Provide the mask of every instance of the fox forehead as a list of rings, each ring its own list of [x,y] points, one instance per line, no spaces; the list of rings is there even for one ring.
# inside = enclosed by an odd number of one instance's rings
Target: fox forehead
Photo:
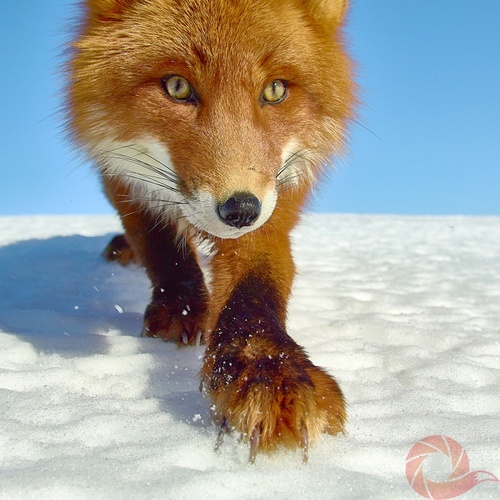
[[[220,79],[226,76],[233,80],[240,72],[246,79],[250,73],[262,78],[275,74],[306,72],[309,63],[313,66],[318,60],[318,53],[324,54],[332,40],[326,31],[321,29],[321,23],[313,22],[302,8],[298,8],[296,0],[262,0],[258,2],[245,0],[143,0],[124,0],[118,3],[125,5],[118,20],[100,17],[96,19],[90,18],[88,24],[89,30],[76,48],[91,48],[97,59],[100,51],[103,57],[120,60],[121,64],[133,65],[139,63],[142,68],[160,72],[165,67],[184,65],[192,74],[202,72],[205,79],[208,71]],[[266,75],[260,75],[259,70],[265,71]]]

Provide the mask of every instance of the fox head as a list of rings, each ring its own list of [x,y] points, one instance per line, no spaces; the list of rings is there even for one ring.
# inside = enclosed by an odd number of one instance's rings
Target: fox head
[[[342,149],[347,121],[351,116],[354,97],[350,62],[343,49],[340,31],[347,0],[87,0],[86,15],[80,34],[73,48],[68,96],[69,120],[75,137],[99,166],[104,177],[116,178],[128,186],[132,197],[146,208],[175,219],[182,218],[199,230],[219,238],[234,238],[260,227],[271,217],[277,205],[291,199],[293,192],[308,193],[331,155]]]

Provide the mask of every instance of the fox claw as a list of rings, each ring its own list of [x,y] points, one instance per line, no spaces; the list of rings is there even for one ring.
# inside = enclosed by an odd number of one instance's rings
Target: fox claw
[[[257,455],[260,438],[260,427],[256,427],[253,431],[250,438],[250,446],[249,463],[254,463]],[[214,451],[217,452],[223,444],[225,435],[229,432],[229,427],[228,422],[226,417],[224,417],[221,424],[216,440],[214,448]],[[243,435],[241,435],[240,440],[243,441]]]
[[[249,463],[253,464],[254,463],[256,458],[259,445],[260,438],[260,434],[261,432],[260,427],[256,427],[253,431],[250,438],[250,446]]]
[[[309,441],[307,428],[304,426],[302,426],[301,431],[301,438],[300,447],[302,448],[303,452],[303,463],[307,465],[309,454]]]
[[[221,424],[221,427],[217,436],[216,441],[214,448],[214,451],[217,452],[222,445],[223,443],[225,434],[228,432],[228,425],[226,417],[224,417]]]

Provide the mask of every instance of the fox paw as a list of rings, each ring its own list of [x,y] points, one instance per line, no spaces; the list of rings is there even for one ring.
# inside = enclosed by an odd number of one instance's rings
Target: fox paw
[[[186,305],[181,311],[176,313],[167,305],[160,302],[153,302],[146,308],[143,326],[141,332],[141,336],[146,337],[157,337],[169,342],[171,341],[176,342],[180,345],[199,345],[201,342],[201,330],[199,326],[198,316]]]
[[[243,361],[241,355],[231,359],[208,355],[204,367],[204,386],[214,402],[216,414],[222,423],[221,430],[217,440],[216,448],[220,445],[224,434],[231,427],[241,432],[243,437],[250,442],[250,462],[254,461],[258,451],[271,451],[280,446],[291,448],[302,448],[305,462],[307,461],[309,442],[314,440],[322,433],[337,434],[344,431],[346,416],[345,402],[341,391],[336,381],[320,368],[312,364],[299,347],[299,356],[290,356],[283,352],[275,356],[269,356]],[[209,364],[211,373],[205,372]]]

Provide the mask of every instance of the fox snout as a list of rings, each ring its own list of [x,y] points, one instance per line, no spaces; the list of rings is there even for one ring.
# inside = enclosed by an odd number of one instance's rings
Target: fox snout
[[[223,202],[218,204],[217,209],[218,216],[225,224],[239,229],[253,225],[260,215],[261,211],[261,203],[257,197],[250,193],[235,193],[235,194]]]
[[[235,190],[231,195],[222,197],[222,201],[207,190],[201,189],[187,196],[184,203],[180,205],[182,213],[191,224],[200,230],[222,239],[233,239],[259,228],[270,218],[276,205],[277,193],[275,189],[266,189],[261,198],[251,192],[247,189]]]
[[[173,218],[186,221],[199,230],[219,238],[235,238],[259,228],[270,218],[275,208],[278,196],[277,176],[270,172],[265,173],[252,168],[246,172],[241,169],[220,169],[209,168],[196,170],[192,167],[183,170],[175,164],[167,148],[157,140],[149,139],[127,144],[122,144],[115,142],[103,143],[97,155],[105,164],[104,175],[110,179],[120,179],[130,190],[128,195],[121,197],[120,201],[135,200],[162,217],[170,210],[174,213]]]

